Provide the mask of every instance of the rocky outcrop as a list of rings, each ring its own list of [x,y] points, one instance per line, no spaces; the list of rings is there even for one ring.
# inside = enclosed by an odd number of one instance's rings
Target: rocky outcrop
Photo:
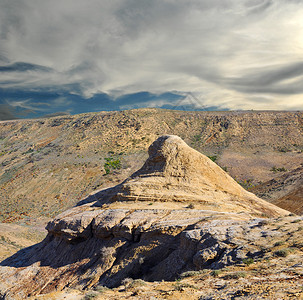
[[[142,278],[148,281],[161,280],[173,280],[181,273],[188,270],[199,270],[205,268],[216,269],[239,262],[248,257],[261,257],[265,254],[253,242],[265,243],[269,235],[280,234],[273,231],[265,232],[261,225],[261,219],[250,219],[247,214],[221,213],[193,209],[181,210],[129,210],[125,209],[105,210],[96,207],[91,203],[71,210],[59,216],[47,225],[49,233],[46,239],[41,243],[21,251],[4,261],[0,269],[0,289],[3,299],[21,299],[29,296],[63,289],[67,287],[84,289],[99,285],[114,287],[119,285],[124,278]]]
[[[149,158],[142,168],[121,184],[113,188],[101,191],[88,197],[77,206],[61,214],[47,225],[48,235],[43,242],[21,251],[1,263],[0,272],[0,295],[5,299],[21,299],[33,295],[41,294],[70,287],[85,289],[98,285],[111,287],[118,286],[125,277],[142,278],[148,281],[161,280],[173,280],[182,272],[189,270],[199,270],[205,268],[215,269],[238,262],[248,257],[261,257],[264,253],[254,242],[266,241],[268,237],[279,233],[272,231],[265,232],[262,226],[262,219],[256,219],[254,215],[264,215],[277,216],[289,213],[268,203],[245,191],[222,170],[207,158],[189,147],[177,136],[163,136],[154,142],[149,149]],[[172,209],[172,203],[182,203],[178,209]],[[156,202],[160,203],[160,208],[150,208]]]
[[[149,157],[141,169],[136,172],[122,183],[112,188],[101,191],[92,195],[83,201],[82,203],[90,201],[99,201],[100,205],[120,201],[118,202],[142,201],[179,202],[196,204],[208,209],[220,211],[243,211],[251,213],[273,216],[281,214],[285,214],[285,211],[262,200],[244,189],[216,164],[207,157],[187,145],[179,136],[168,135],[158,138],[149,148]]]

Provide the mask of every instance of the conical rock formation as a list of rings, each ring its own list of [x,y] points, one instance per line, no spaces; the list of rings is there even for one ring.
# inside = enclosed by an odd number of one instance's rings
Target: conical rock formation
[[[4,299],[21,299],[70,287],[85,289],[101,285],[112,287],[119,285],[124,278],[129,277],[150,280],[172,280],[183,271],[207,268],[218,268],[238,262],[245,258],[263,256],[259,246],[252,244],[257,240],[259,245],[265,243],[268,236],[277,232],[267,232],[265,236],[263,229],[258,225],[262,220],[253,218],[253,214],[275,216],[288,214],[288,212],[268,203],[245,191],[228,175],[209,159],[186,145],[181,139],[175,136],[162,136],[149,147],[149,157],[142,168],[121,184],[113,188],[101,191],[85,199],[82,204],[67,211],[58,216],[47,225],[48,235],[41,243],[20,251],[0,264],[0,296]],[[190,202],[196,209],[186,208]]]
[[[149,157],[141,169],[136,172],[127,179],[121,184],[109,189],[103,190],[98,193],[91,196],[89,200],[98,200],[100,204],[115,202],[135,201],[162,202],[179,202],[184,203],[188,202],[197,207],[219,211],[241,211],[272,216],[281,214],[285,214],[285,211],[260,199],[253,194],[248,192],[243,188],[214,162],[204,155],[188,146],[179,136],[167,135],[158,138],[149,148]]]

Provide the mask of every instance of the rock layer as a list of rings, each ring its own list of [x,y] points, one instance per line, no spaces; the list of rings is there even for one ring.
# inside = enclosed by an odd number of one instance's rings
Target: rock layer
[[[21,251],[2,262],[0,270],[0,295],[5,299],[22,299],[34,295],[47,293],[69,287],[80,289],[85,289],[100,285],[111,287],[119,286],[124,278],[141,278],[148,281],[161,280],[173,280],[184,271],[208,268],[216,269],[239,262],[248,257],[262,257],[263,253],[257,246],[253,245],[255,241],[266,243],[266,239],[271,235],[280,234],[273,231],[265,233],[261,225],[263,219],[251,219],[247,214],[223,213],[191,209],[177,210],[144,210],[110,209],[104,210],[96,207],[91,203],[70,210],[59,216],[47,225],[49,233],[46,239],[41,243]]]
[[[167,135],[159,137],[149,148],[149,157],[141,169],[136,172],[122,183],[112,188],[100,191],[87,199],[87,201],[93,201],[98,200],[100,204],[109,203],[119,201],[137,201],[188,202],[194,204],[199,204],[206,208],[219,211],[243,211],[258,214],[264,214],[273,216],[288,213],[283,210],[262,200],[244,189],[215,163],[206,156],[191,148],[178,136]]]
[[[121,184],[113,188],[101,191],[88,197],[78,206],[61,214],[47,225],[48,235],[43,242],[21,251],[1,263],[0,272],[0,296],[5,299],[21,299],[30,296],[71,287],[84,289],[100,285],[111,287],[118,286],[125,277],[142,278],[149,281],[158,280],[173,280],[183,271],[207,268],[218,268],[238,262],[247,257],[259,257],[264,254],[253,242],[265,240],[270,236],[278,233],[273,231],[265,232],[260,226],[262,220],[253,218],[250,214],[284,215],[289,213],[274,206],[245,191],[211,160],[187,146],[181,139],[175,136],[163,136],[154,142],[149,149],[149,158],[142,168]],[[151,209],[150,205],[155,201],[161,202],[161,209]],[[173,202],[183,203],[182,209],[170,209]],[[190,203],[197,205],[199,209],[184,208]],[[144,209],[133,208],[143,203]],[[121,208],[113,208],[119,201]]]

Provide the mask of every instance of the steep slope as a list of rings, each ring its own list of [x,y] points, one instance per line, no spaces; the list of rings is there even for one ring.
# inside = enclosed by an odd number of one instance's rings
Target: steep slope
[[[144,166],[121,184],[90,196],[74,208],[61,214],[47,225],[48,235],[43,242],[19,252],[1,263],[0,272],[0,295],[5,299],[20,299],[69,287],[87,289],[100,284],[111,287],[118,286],[125,277],[142,278],[149,281],[160,280],[172,280],[183,271],[207,268],[221,268],[235,263],[249,257],[259,257],[265,254],[260,249],[259,241],[267,241],[269,235],[275,235],[274,231],[264,234],[262,219],[253,219],[254,215],[282,216],[290,213],[256,197],[242,188],[229,176],[208,158],[186,145],[178,136],[161,136],[149,147],[149,157]],[[154,202],[161,202],[161,208],[150,208]],[[199,209],[185,208],[192,203],[198,204]],[[179,204],[178,209],[172,209],[171,204]],[[138,209],[138,203],[144,206]],[[119,208],[114,208],[118,202]]]
[[[293,212],[297,214],[303,214],[303,165],[293,170],[285,173],[273,179],[255,187],[251,191],[270,202],[283,208]]]

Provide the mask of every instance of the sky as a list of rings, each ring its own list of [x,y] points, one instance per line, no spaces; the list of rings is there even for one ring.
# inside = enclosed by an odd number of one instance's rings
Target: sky
[[[119,110],[146,107],[154,107],[191,110],[303,110],[303,1],[295,0],[103,0],[0,0],[0,120],[106,110]]]

